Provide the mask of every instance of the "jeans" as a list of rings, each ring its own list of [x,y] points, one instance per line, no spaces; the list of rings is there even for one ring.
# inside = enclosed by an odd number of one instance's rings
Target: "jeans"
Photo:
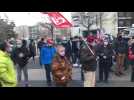
[[[24,74],[25,85],[26,84],[28,84],[28,70],[27,66],[22,67],[18,66],[17,68],[18,76],[18,80],[20,83],[22,76],[22,70]]]
[[[47,83],[51,83],[51,64],[45,64],[44,66],[46,71],[46,75]]]
[[[35,56],[34,55],[32,56],[33,60],[33,61],[35,65]]]

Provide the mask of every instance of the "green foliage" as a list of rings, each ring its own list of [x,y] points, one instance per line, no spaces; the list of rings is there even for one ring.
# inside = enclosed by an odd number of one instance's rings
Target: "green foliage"
[[[14,22],[10,22],[8,21],[10,20],[6,19],[7,20],[0,18],[0,40],[4,40],[12,37],[15,37],[15,34],[13,28],[14,30],[15,24]]]

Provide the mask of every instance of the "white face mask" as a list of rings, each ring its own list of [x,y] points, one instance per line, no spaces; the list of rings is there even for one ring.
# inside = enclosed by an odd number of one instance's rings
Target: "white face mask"
[[[45,40],[42,42],[47,43],[47,41]]]
[[[90,46],[95,46],[97,44],[94,42],[90,44],[92,45]]]
[[[17,45],[17,48],[21,48],[22,45]]]
[[[108,43],[109,42],[104,42],[104,46],[105,44],[107,47]]]
[[[12,52],[12,48],[10,47],[8,47],[7,50],[7,52]]]
[[[65,51],[63,52],[58,53],[61,55],[59,56],[65,56]]]
[[[52,45],[53,44],[49,44],[47,45],[51,47]]]

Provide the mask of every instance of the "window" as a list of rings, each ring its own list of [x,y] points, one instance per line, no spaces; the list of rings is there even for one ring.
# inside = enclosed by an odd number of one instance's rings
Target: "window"
[[[124,25],[124,21],[123,20],[119,20],[118,24],[119,24],[120,27],[123,27]]]
[[[132,12],[126,12],[125,15],[127,17],[131,17],[132,16]]]
[[[131,20],[125,20],[125,26],[131,26]]]

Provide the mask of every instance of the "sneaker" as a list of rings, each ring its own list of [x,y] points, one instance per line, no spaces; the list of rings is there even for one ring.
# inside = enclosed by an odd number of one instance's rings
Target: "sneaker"
[[[29,87],[30,86],[29,81],[24,81],[24,83],[25,87]]]
[[[79,65],[77,64],[73,64],[73,67],[77,67]]]
[[[28,84],[25,84],[25,87],[30,87],[32,85]]]

